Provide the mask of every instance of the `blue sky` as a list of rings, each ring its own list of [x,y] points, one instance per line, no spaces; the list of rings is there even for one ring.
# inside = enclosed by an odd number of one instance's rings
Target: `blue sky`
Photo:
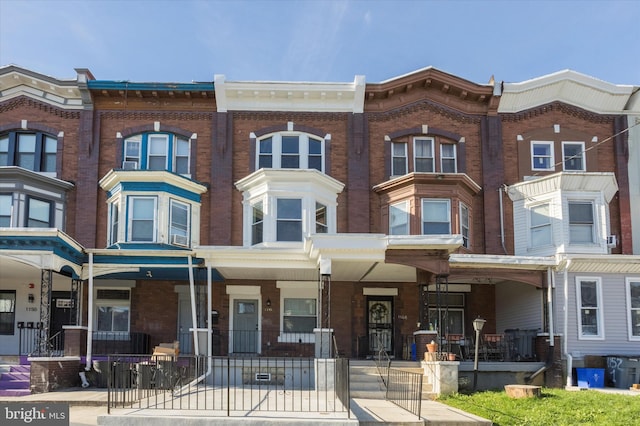
[[[380,82],[424,67],[431,66],[477,83],[487,83],[493,74],[498,81],[518,82],[568,68],[616,84],[640,85],[640,0],[475,1],[379,0],[245,0],[0,0],[0,65],[14,64],[58,78],[75,78],[75,68],[89,68],[97,79],[160,82],[212,81],[214,74],[225,74],[228,80],[318,81],[349,82],[358,74],[366,75],[366,82]]]

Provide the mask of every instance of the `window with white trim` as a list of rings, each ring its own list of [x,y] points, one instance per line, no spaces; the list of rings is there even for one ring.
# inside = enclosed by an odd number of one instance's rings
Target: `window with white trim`
[[[100,332],[128,333],[130,326],[130,289],[116,289],[114,288],[104,289],[96,288],[95,316],[96,330]]]
[[[563,160],[563,169],[566,171],[585,171],[584,151],[585,149],[584,142],[562,142]]]
[[[324,140],[305,133],[285,132],[270,135],[256,141],[256,168],[293,169],[314,169],[324,172],[325,164],[324,158],[325,154],[325,145]]]
[[[323,204],[316,202],[315,215],[315,232],[318,234],[326,234],[328,231],[328,226],[327,207]]]
[[[13,194],[0,194],[0,227],[11,227],[12,223],[12,214]]]
[[[32,171],[39,172],[56,173],[57,151],[57,138],[41,132],[11,132],[0,137],[0,166],[18,166]]]
[[[277,198],[277,222],[276,241],[302,241],[302,200],[295,198]]]
[[[157,197],[143,197],[133,196],[129,198],[129,236],[128,241],[135,242],[156,242],[156,227]]]
[[[460,233],[463,238],[463,247],[470,248],[470,221],[469,208],[464,204],[460,202]]]
[[[399,143],[393,142],[391,146],[392,148],[392,176],[401,176],[407,173],[407,143]]]
[[[435,167],[434,142],[434,138],[414,138],[414,172],[435,172]]]
[[[551,244],[552,240],[550,208],[550,204],[546,203],[530,207],[529,213],[530,211],[530,241],[531,247],[538,247]]]
[[[570,233],[569,238],[571,244],[588,244],[594,242],[594,210],[593,203],[589,201],[568,201],[569,229]]]
[[[253,204],[252,207],[251,238],[252,245],[259,244],[263,242],[263,234],[264,230],[263,226],[264,222],[264,206],[262,201]]]
[[[544,171],[555,170],[554,149],[553,147],[554,143],[553,141],[531,141],[531,148],[532,170],[537,170]]]
[[[599,339],[604,338],[603,324],[602,297],[601,281],[599,277],[594,278],[586,277],[576,277],[578,310],[578,326],[579,338],[587,339],[594,338]]]
[[[191,216],[189,204],[184,203],[171,199],[170,204],[170,223],[169,234],[170,236],[169,243],[182,246],[189,246],[190,226],[190,220]]]
[[[39,199],[31,197],[28,197],[26,227],[45,228],[52,227],[53,220],[52,211],[52,203],[49,201]]]
[[[15,331],[14,329],[15,325],[16,290],[0,290],[0,335],[13,335]]]
[[[314,339],[313,331],[318,325],[318,317],[317,284],[313,282],[277,282],[276,286],[280,291],[280,304],[281,308],[280,315],[281,333],[278,339],[281,342],[294,342],[313,343]]]
[[[190,140],[186,138],[170,133],[144,133],[129,137],[124,140],[122,169],[129,170],[167,170],[178,174],[190,176]]]
[[[110,227],[109,244],[112,245],[118,242],[119,230],[120,216],[120,212],[119,199],[114,202],[110,204]]]
[[[451,234],[451,218],[450,199],[422,199],[422,231],[423,235],[436,235]]]
[[[409,201],[404,201],[393,204],[389,206],[389,235],[409,235]]]
[[[627,278],[626,281],[627,305],[629,330],[629,340],[640,340],[640,278]]]
[[[457,173],[456,148],[456,144],[440,144],[440,151],[441,173]]]

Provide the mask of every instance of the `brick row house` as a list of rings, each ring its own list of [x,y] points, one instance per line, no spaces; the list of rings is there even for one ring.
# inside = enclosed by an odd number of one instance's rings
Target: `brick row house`
[[[60,80],[14,66],[0,67],[0,347],[5,355],[47,354],[71,349],[90,359],[110,352],[147,353],[158,343],[179,340],[181,352],[219,355],[314,356],[325,342],[332,354],[353,358],[368,358],[383,349],[398,359],[421,358],[426,340],[435,340],[465,364],[475,337],[472,323],[477,317],[487,320],[482,331],[486,360],[551,367],[547,384],[571,383],[571,369],[589,363],[589,356],[640,356],[640,225],[638,221],[640,152],[640,102],[636,87],[610,84],[572,71],[564,71],[520,83],[477,84],[430,67],[379,83],[366,83],[363,75],[345,83],[227,81],[223,74],[203,83],[97,81],[88,69],[77,69],[76,80]],[[23,337],[36,334],[35,345]]]

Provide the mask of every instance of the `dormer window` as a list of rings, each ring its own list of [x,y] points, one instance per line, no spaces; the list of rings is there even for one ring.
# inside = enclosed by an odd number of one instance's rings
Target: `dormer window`
[[[177,135],[164,133],[148,133],[132,136],[124,140],[122,169],[127,170],[166,170],[183,175],[190,175],[190,141],[183,137]]]
[[[324,159],[325,151],[324,140],[305,133],[298,133],[284,132],[270,135],[257,140],[257,145],[256,168],[291,169],[315,169],[324,173]]]

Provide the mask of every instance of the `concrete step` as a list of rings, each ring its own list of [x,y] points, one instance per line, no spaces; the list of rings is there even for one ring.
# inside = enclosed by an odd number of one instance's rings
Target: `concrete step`
[[[0,389],[0,397],[19,397],[24,396],[31,395],[31,393],[30,389]]]
[[[0,376],[0,381],[9,380],[25,380],[29,381],[30,379],[30,373],[18,372],[5,372],[7,373],[2,373]]]
[[[15,372],[30,373],[31,367],[28,363],[27,365],[10,365],[10,370],[11,372]]]

